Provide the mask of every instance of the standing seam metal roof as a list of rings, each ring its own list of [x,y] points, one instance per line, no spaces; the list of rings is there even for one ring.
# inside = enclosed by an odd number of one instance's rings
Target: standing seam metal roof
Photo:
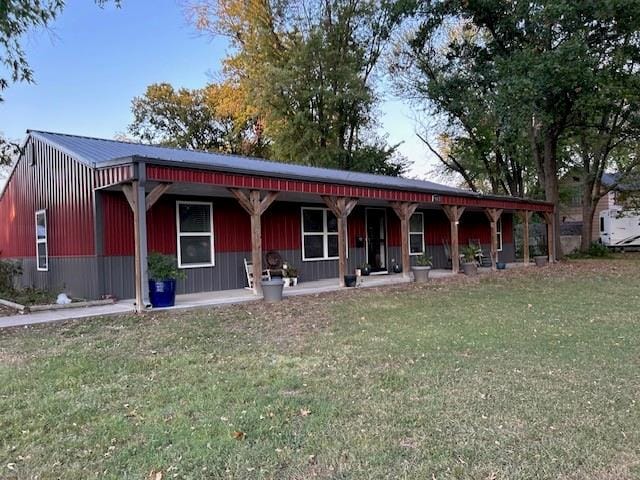
[[[177,166],[215,170],[227,172],[286,179],[408,191],[494,200],[517,203],[552,205],[544,201],[500,195],[488,195],[448,186],[429,181],[307,166],[295,164],[270,161],[242,156],[158,146],[90,137],[33,130],[27,130],[28,134],[64,151],[79,161],[93,168],[97,168],[140,161]]]
[[[236,170],[258,175],[364,186],[423,191],[444,194],[475,196],[473,192],[443,185],[428,181],[355,172],[269,161],[241,156],[166,147],[48,132],[29,130],[29,134],[61,149],[78,160],[94,168],[98,168],[116,160],[134,156],[179,164],[186,164],[229,171]]]

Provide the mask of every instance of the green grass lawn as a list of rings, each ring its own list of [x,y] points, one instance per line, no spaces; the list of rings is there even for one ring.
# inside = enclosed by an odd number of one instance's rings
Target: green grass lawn
[[[349,291],[292,299],[272,308],[258,303],[219,309],[90,320],[0,332],[0,479],[185,478],[361,479],[368,478],[445,479],[640,479],[640,259],[576,261],[557,267],[506,272],[474,280],[456,279],[428,284]]]

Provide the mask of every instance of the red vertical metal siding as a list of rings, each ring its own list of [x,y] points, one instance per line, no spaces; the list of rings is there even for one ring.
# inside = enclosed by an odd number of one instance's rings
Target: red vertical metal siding
[[[95,255],[93,201],[94,176],[91,168],[78,162],[64,153],[44,143],[32,138],[20,158],[6,186],[0,202],[0,256],[15,258],[35,256],[35,211],[42,209],[47,209],[48,247],[50,256],[86,256]],[[35,154],[35,165],[31,165],[32,154]]]
[[[356,207],[353,212],[349,215],[348,220],[348,224],[347,229],[349,241],[349,246],[353,248],[357,246],[357,238],[360,237],[363,239],[366,238],[365,217],[365,212],[364,208],[360,208]]]
[[[104,228],[103,247],[105,256],[129,256],[134,254],[133,214],[122,192],[104,192],[102,196]],[[250,220],[248,216],[235,200],[212,198],[213,208],[214,232],[214,244],[216,252],[223,252],[246,251],[250,250]],[[161,198],[147,213],[147,242],[149,252],[159,252],[169,254],[176,254],[176,213],[175,208],[178,198],[171,196]],[[198,201],[208,201],[199,197]]]
[[[133,214],[129,205],[123,193],[119,192],[103,192],[100,197],[102,204],[102,215],[103,223],[102,227],[103,235],[103,254],[106,256],[120,256],[133,255],[134,249],[133,218]]]
[[[450,243],[450,223],[443,211],[435,210],[426,210],[424,213],[425,243],[431,246],[441,246],[443,241]]]
[[[287,203],[275,203],[263,214],[262,221],[262,233],[263,247],[265,251],[272,250],[293,250],[301,248],[301,207],[299,204]]]
[[[134,177],[133,165],[122,165],[120,166],[111,167],[99,169],[95,171],[95,184],[97,188],[99,188],[117,184],[130,180]]]
[[[393,210],[387,208],[387,234],[388,240],[387,242],[389,247],[396,247],[401,246],[402,242],[401,240],[402,238],[401,225],[400,220]]]
[[[490,244],[491,231],[490,230],[490,224],[484,212],[465,212],[460,220],[459,227],[459,240],[460,244],[464,244],[468,243],[469,239],[479,239],[482,244]],[[450,244],[450,223],[444,212],[435,210],[424,211],[425,231],[425,244],[435,246],[442,245],[443,241]],[[513,215],[508,213],[502,215],[503,243],[509,243],[513,242]]]

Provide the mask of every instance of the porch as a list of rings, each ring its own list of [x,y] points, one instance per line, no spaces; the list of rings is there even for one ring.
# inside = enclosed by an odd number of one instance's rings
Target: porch
[[[160,309],[167,310],[197,308],[219,306],[257,301],[262,299],[262,295],[256,295],[251,289],[243,288],[244,289],[223,290],[176,295],[176,306]],[[297,286],[284,288],[283,293],[284,298],[307,295],[313,295],[345,289],[339,285],[338,278],[329,278],[320,280],[301,282]],[[414,279],[400,274],[387,274],[383,275],[372,275],[358,277],[358,282],[356,288],[366,288],[390,286],[411,283]],[[429,274],[430,280],[435,281],[452,278],[462,274],[453,273],[450,269],[432,269]],[[521,262],[513,262],[506,265],[507,270],[533,266],[533,264],[525,264]],[[492,267],[478,267],[479,276],[493,273]],[[135,299],[129,299],[118,302],[119,304],[133,306]]]
[[[446,187],[406,185],[378,186],[343,185],[319,180],[317,170],[303,179],[287,180],[235,173],[224,173],[157,166],[138,162],[133,177],[107,182],[99,187],[101,229],[106,233],[99,248],[104,266],[104,289],[123,299],[133,294],[133,288],[123,292],[117,291],[123,279],[134,280],[137,310],[142,312],[149,304],[147,293],[147,250],[178,256],[178,266],[186,272],[186,280],[178,284],[178,292],[191,296],[187,303],[219,300],[225,304],[234,299],[261,299],[261,274],[265,266],[265,252],[278,252],[283,260],[291,262],[307,281],[288,291],[289,296],[304,291],[344,288],[344,275],[367,263],[374,272],[402,271],[402,275],[391,275],[363,282],[367,285],[394,283],[394,278],[410,281],[410,271],[420,254],[432,255],[435,268],[449,267],[448,275],[458,273],[461,253],[460,244],[474,244],[495,271],[498,261],[509,262],[515,258],[511,235],[513,215],[522,215],[526,231],[533,212],[543,215],[549,230],[553,225],[549,205],[505,197],[484,197]],[[368,176],[377,182],[410,181]],[[251,280],[246,273],[242,265],[252,264]],[[525,234],[524,256],[527,263],[529,251]],[[125,219],[118,230],[108,227]],[[237,288],[248,283],[254,292]],[[553,261],[553,246],[549,244],[549,259]],[[508,226],[503,239],[503,217]],[[437,188],[439,193],[429,193],[426,188]]]

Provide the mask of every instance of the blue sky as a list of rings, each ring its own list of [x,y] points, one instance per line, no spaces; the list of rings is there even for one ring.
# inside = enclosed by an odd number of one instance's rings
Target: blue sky
[[[218,72],[227,47],[224,39],[213,39],[197,34],[187,22],[177,0],[124,0],[120,10],[110,5],[100,9],[90,0],[69,0],[65,9],[48,31],[31,32],[24,39],[24,46],[35,74],[36,84],[15,84],[4,92],[5,103],[0,104],[0,130],[10,139],[22,139],[27,128],[110,138],[126,129],[131,120],[130,103],[132,98],[143,93],[147,85],[156,82],[168,82],[178,87],[200,88]],[[390,143],[404,142],[400,150],[413,164],[410,175],[424,178],[433,167],[433,160],[416,138],[410,109],[399,101],[388,98],[382,106],[382,131],[388,133]]]

